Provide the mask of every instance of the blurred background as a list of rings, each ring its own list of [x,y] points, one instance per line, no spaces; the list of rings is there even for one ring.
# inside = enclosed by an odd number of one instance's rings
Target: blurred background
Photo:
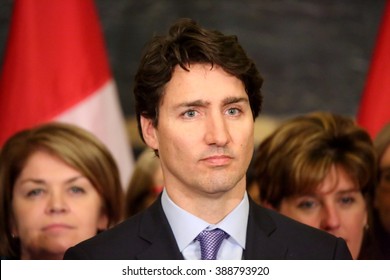
[[[179,17],[191,17],[204,26],[220,30],[225,33],[237,35],[241,43],[256,63],[265,80],[263,89],[264,99],[263,113],[256,123],[256,142],[260,140],[269,133],[280,120],[298,114],[319,110],[324,110],[351,116],[356,115],[385,3],[385,0],[228,0],[221,1],[203,0],[196,1],[164,0],[154,1],[148,0],[95,0],[104,34],[112,72],[118,87],[121,106],[127,120],[128,130],[136,156],[143,147],[137,132],[134,117],[132,83],[144,44],[155,34],[165,33],[170,24]],[[12,0],[0,0],[0,67],[2,63],[12,7]]]

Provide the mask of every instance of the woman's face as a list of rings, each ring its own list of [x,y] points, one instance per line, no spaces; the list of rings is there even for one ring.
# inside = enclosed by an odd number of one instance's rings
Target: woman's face
[[[390,145],[386,150],[379,162],[379,167],[381,174],[379,185],[376,189],[374,204],[375,207],[378,211],[380,220],[386,231],[390,233]]]
[[[333,167],[322,183],[320,184],[315,192],[309,195],[301,196],[296,196],[282,200],[281,206],[279,212],[303,223],[323,230],[342,238],[346,241],[353,258],[357,259],[363,238],[364,228],[367,223],[367,213],[365,200],[357,185],[341,167]]]
[[[28,159],[20,175],[16,180],[13,191],[12,208],[13,213],[12,226],[12,234],[21,240],[21,259],[62,259],[64,252],[70,247],[82,241],[95,235],[99,229],[103,230],[107,227],[108,221],[107,217],[103,210],[103,204],[101,198],[91,182],[78,171],[58,158],[44,151],[35,151]]]

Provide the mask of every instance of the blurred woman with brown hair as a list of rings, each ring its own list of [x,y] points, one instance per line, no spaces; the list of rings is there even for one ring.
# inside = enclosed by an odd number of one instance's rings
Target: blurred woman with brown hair
[[[293,118],[284,123],[272,134],[260,144],[255,154],[254,163],[256,181],[260,189],[260,199],[262,204],[303,223],[321,229],[345,240],[354,259],[358,258],[366,231],[368,227],[368,203],[375,183],[376,167],[376,159],[372,142],[367,132],[356,125],[351,118],[324,112],[319,112]]]
[[[107,148],[90,133],[74,125],[55,123],[49,123],[34,128],[21,131],[10,138],[3,147],[0,154],[0,220],[0,255],[12,259],[62,259],[66,249],[118,223],[123,217],[123,196],[118,169],[114,160]]]

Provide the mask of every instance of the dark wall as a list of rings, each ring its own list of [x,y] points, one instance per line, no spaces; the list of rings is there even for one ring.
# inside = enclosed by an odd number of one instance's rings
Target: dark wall
[[[236,34],[248,53],[256,62],[265,79],[264,90],[265,99],[264,114],[276,116],[286,116],[316,110],[327,110],[344,114],[355,115],[363,87],[384,6],[386,0],[235,0],[213,1],[202,0],[194,1],[172,0],[149,1],[129,0],[96,0],[105,36],[112,68],[118,86],[123,109],[126,115],[131,116],[133,112],[133,100],[131,92],[132,82],[143,45],[153,34],[165,33],[169,25],[178,17],[191,17],[204,26],[220,30],[229,34]],[[12,0],[0,0],[0,58],[3,54],[12,4]]]

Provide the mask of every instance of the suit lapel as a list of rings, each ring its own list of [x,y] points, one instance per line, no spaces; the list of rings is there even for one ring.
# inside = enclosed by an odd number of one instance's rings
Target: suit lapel
[[[161,198],[159,198],[152,206],[145,211],[139,225],[139,237],[149,244],[144,251],[137,255],[137,259],[144,260],[154,260],[158,259],[163,260],[182,260],[184,259],[178,248],[174,235],[170,227],[161,205]],[[246,248],[243,254],[243,259],[251,260],[270,259],[286,259],[287,248],[279,242],[272,238],[273,233],[276,229],[276,226],[272,219],[265,210],[250,199],[250,206],[246,242]]]
[[[272,219],[263,208],[259,206],[254,202],[250,198],[250,208],[249,212],[247,233],[246,244],[246,248],[243,254],[243,259],[250,259],[254,260],[259,259],[285,259],[287,252],[287,248],[279,242],[275,242],[275,241],[272,237],[273,233],[276,229],[276,226]]]
[[[146,210],[140,222],[139,233],[140,238],[151,244],[144,251],[137,256],[138,259],[149,260],[157,259],[164,260],[183,259],[183,257],[179,250],[173,233],[170,227],[161,205],[161,197],[147,210]]]

